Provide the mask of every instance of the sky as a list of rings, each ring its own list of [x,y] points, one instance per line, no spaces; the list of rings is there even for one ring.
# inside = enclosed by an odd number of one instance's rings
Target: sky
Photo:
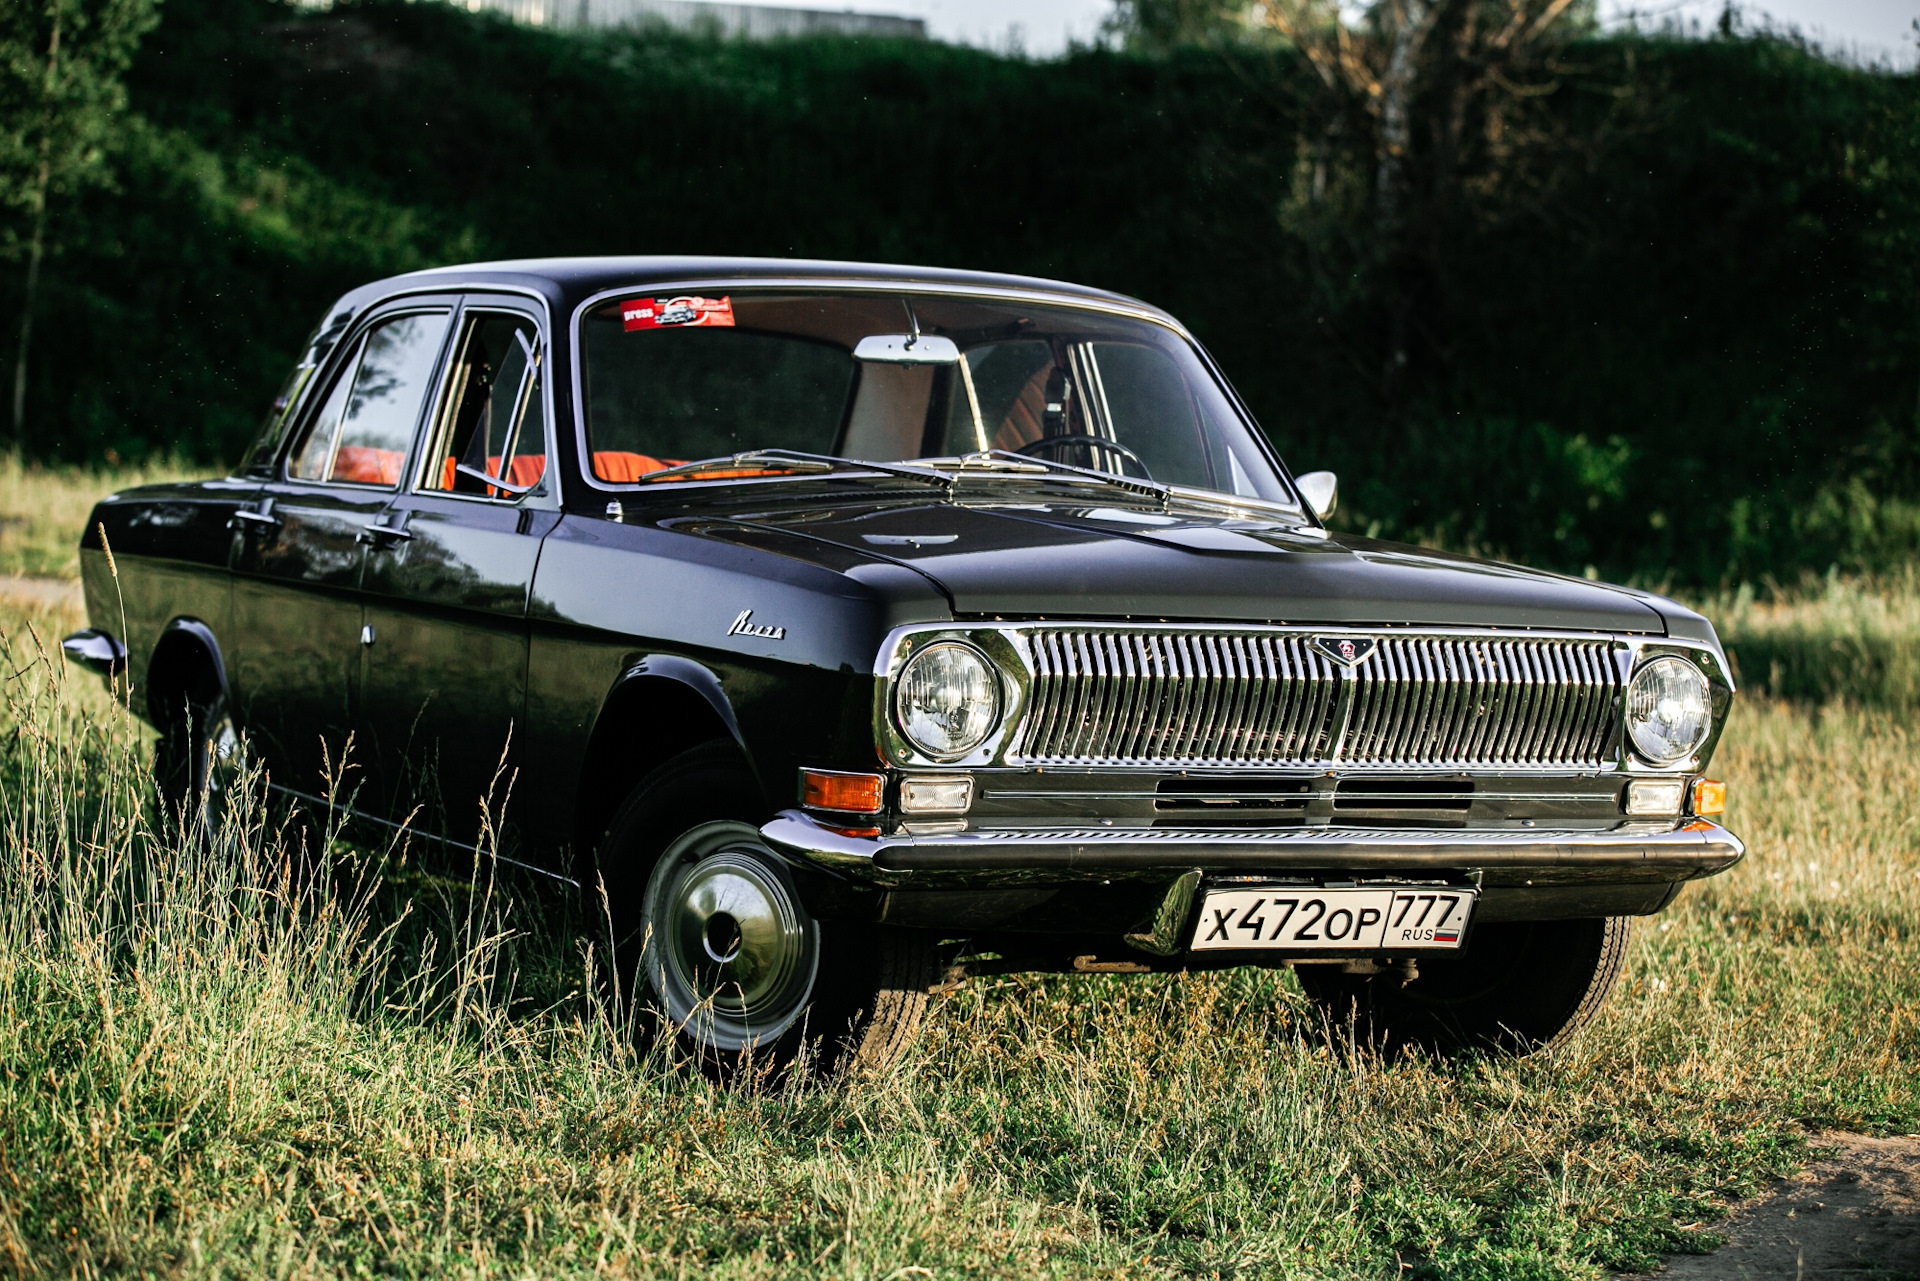
[[[1111,0],[752,0],[791,7],[843,9],[924,17],[934,38],[1002,49],[1016,46],[1035,56],[1061,53],[1071,42],[1092,42],[1112,7]],[[1920,0],[1765,0],[1739,4],[1750,25],[1761,25],[1762,15],[1778,28],[1793,27],[1828,48],[1867,62],[1884,62],[1909,70],[1920,60],[1913,23],[1920,15]],[[1611,25],[1636,20],[1649,27],[1674,22],[1706,30],[1718,19],[1724,0],[1601,0],[1602,19]]]

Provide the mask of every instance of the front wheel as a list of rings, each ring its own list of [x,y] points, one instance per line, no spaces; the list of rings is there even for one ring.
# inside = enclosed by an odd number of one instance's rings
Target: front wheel
[[[888,1065],[904,1050],[924,1014],[938,965],[931,935],[882,926],[816,920],[804,905],[794,870],[758,834],[758,785],[730,742],[697,748],[665,764],[634,789],[614,820],[602,845],[600,860],[617,968],[641,1005],[670,1025],[681,1044],[710,1069],[725,1076],[746,1065],[784,1069],[811,1046],[813,1069],[823,1074],[841,1070],[872,1071]]]
[[[1523,1056],[1561,1045],[1595,1018],[1623,968],[1631,935],[1630,916],[1566,921],[1494,923],[1476,928],[1463,953],[1419,961],[1419,977],[1405,984],[1394,974],[1354,975],[1330,965],[1300,965],[1296,971],[1304,992],[1324,1009],[1336,1029],[1351,1022],[1357,1034],[1389,1050],[1416,1047],[1443,1054],[1479,1049]]]

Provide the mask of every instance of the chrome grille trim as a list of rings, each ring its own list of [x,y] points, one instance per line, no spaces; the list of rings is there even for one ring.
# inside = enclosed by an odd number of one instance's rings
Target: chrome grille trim
[[[1458,633],[1372,633],[1373,650],[1351,667],[1336,663],[1311,644],[1316,632],[1277,630],[1152,630],[1089,626],[1021,628],[1017,640],[1031,671],[1031,694],[1008,761],[1041,765],[1258,766],[1266,767],[1599,769],[1612,764],[1622,680],[1612,638]]]

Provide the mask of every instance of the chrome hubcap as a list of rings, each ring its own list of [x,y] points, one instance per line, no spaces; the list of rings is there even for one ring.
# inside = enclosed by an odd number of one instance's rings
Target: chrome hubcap
[[[800,1017],[812,995],[818,964],[818,929],[799,901],[783,863],[764,846],[756,829],[741,822],[703,824],[677,839],[662,856],[650,878],[645,902],[649,976],[667,1014],[702,1043],[727,1052],[774,1040]]]
[[[246,756],[244,742],[238,733],[230,716],[223,714],[207,728],[207,771],[206,786],[210,803],[229,794],[238,782],[246,767]]]

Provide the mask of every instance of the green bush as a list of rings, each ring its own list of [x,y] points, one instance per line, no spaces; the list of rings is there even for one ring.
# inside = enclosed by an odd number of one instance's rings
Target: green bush
[[[72,459],[153,452],[231,457],[320,309],[344,288],[399,269],[476,257],[590,253],[722,253],[904,261],[1052,275],[1118,289],[1174,310],[1213,350],[1292,463],[1341,471],[1351,529],[1472,548],[1577,572],[1701,585],[1898,566],[1920,546],[1915,406],[1920,387],[1920,79],[1840,65],[1780,38],[1595,38],[1567,49],[1546,105],[1553,138],[1463,192],[1423,233],[1409,367],[1382,367],[1389,287],[1370,237],[1362,157],[1328,117],[1314,78],[1283,48],[1137,54],[1085,49],[1049,63],[930,43],[831,38],[750,44],[656,33],[557,34],[441,6],[375,0],[322,13],[260,0],[172,0],[129,76],[135,118],[117,147],[118,186],[61,213],[66,251],[49,266],[47,340],[35,360],[29,451]]]

